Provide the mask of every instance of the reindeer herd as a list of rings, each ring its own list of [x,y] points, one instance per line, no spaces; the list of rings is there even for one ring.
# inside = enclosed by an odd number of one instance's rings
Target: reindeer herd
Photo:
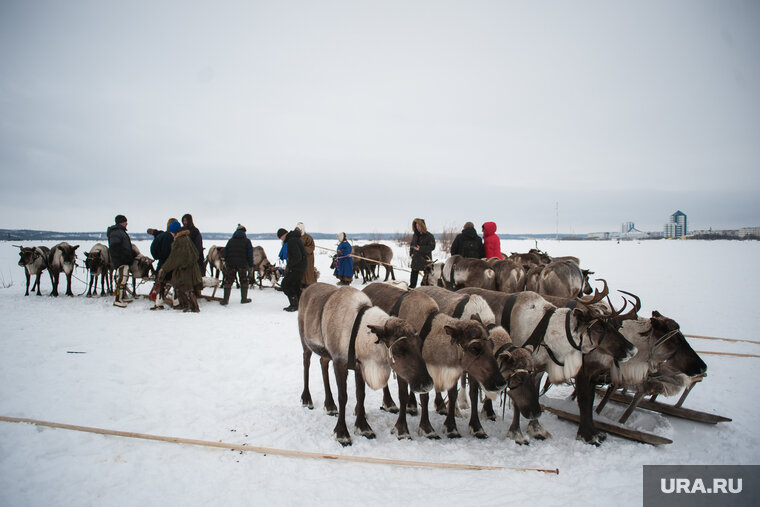
[[[65,295],[72,296],[71,281],[77,262],[77,252],[79,245],[72,245],[62,241],[51,248],[45,246],[29,247],[15,245],[19,250],[19,258],[18,265],[24,269],[26,284],[25,296],[29,296],[31,278],[36,277],[31,287],[32,292],[41,295],[41,278],[44,271],[48,271],[52,285],[51,296],[59,296],[58,287],[61,273],[66,276],[67,286]],[[89,276],[87,298],[98,294],[98,281],[100,281],[100,296],[113,295],[113,280],[115,268],[112,262],[108,247],[100,243],[96,243],[89,252],[84,252],[85,257],[84,266]],[[254,266],[251,272],[251,284],[257,283],[263,289],[262,281],[266,280],[274,287],[281,275],[278,268],[269,262],[263,248],[257,245],[254,249]],[[154,259],[142,254],[137,246],[133,244],[134,259],[128,271],[132,279],[132,292],[136,293],[137,279],[148,280],[155,279]],[[212,246],[209,250],[205,264],[210,270],[210,274],[218,279],[223,270],[222,247]]]
[[[382,410],[399,413],[393,431],[399,439],[410,438],[406,414],[418,414],[417,398],[419,394],[419,435],[434,439],[440,438],[430,421],[429,404],[430,391],[435,391],[433,410],[445,416],[442,433],[449,438],[460,437],[455,418],[456,412],[470,407],[469,432],[477,438],[487,438],[479,418],[479,392],[486,394],[483,412],[489,420],[496,420],[492,401],[502,392],[514,403],[513,420],[505,435],[520,445],[529,443],[520,426],[521,417],[528,419],[527,435],[539,441],[552,437],[541,424],[540,386],[543,375],[548,375],[545,389],[552,384],[573,383],[580,416],[577,439],[598,446],[607,436],[595,428],[593,417],[594,389],[601,384],[620,387],[636,393],[673,395],[706,373],[706,365],[685,340],[677,322],[654,311],[650,318],[638,315],[642,305],[638,296],[621,290],[623,305],[615,309],[605,280],[601,291],[590,287],[587,270],[582,270],[576,257],[553,258],[535,249],[526,254],[515,254],[504,260],[465,259],[457,256],[427,266],[422,286],[411,290],[402,284],[376,282],[361,289],[317,283],[304,290],[299,304],[298,325],[303,350],[304,384],[301,399],[303,406],[314,408],[308,380],[311,357],[315,352],[320,358],[327,414],[339,416],[333,435],[343,446],[352,443],[346,424],[347,385],[348,369],[354,370],[357,403],[355,433],[374,438],[364,407],[365,385],[383,390]],[[395,404],[388,385],[391,370],[397,379],[399,405]],[[328,371],[331,361],[337,385],[338,404],[333,400]],[[463,389],[469,383],[468,396],[459,396],[460,383]]]

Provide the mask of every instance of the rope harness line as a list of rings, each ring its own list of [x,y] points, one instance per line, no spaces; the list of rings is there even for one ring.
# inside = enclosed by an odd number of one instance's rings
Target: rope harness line
[[[223,442],[218,442],[130,432],[74,425],[23,418],[0,416],[0,421],[11,423],[25,423],[46,427],[104,435],[164,442],[253,452],[266,455],[268,454],[298,458],[309,458],[395,466],[416,467],[462,470],[499,470],[532,471],[558,475],[559,469],[528,468],[516,467],[463,464],[399,460],[357,456],[347,456],[332,454],[253,446]]]

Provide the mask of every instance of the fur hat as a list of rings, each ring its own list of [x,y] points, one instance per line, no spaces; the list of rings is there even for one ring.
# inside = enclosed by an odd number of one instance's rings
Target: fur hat
[[[299,222],[296,224],[296,228],[300,230],[302,234],[304,234],[306,233],[304,224],[302,223],[304,222]]]
[[[283,228],[279,228],[277,232],[277,237],[281,239],[283,235],[285,235],[289,232],[285,229]]]
[[[115,220],[115,224],[120,224],[126,222],[127,222],[127,218],[123,215],[119,214],[120,215],[116,215]]]
[[[238,224],[236,230],[241,230],[245,232],[246,231],[246,227],[240,224]]]
[[[181,229],[182,225],[177,221],[175,221],[168,225],[168,232],[175,234]]]

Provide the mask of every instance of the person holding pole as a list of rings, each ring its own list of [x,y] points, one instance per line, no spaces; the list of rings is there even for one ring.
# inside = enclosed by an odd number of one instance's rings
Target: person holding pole
[[[339,280],[338,285],[350,285],[352,281],[354,272],[353,267],[353,260],[351,256],[352,248],[346,237],[346,233],[342,232],[337,235],[339,243],[335,259],[335,267],[334,274]]]

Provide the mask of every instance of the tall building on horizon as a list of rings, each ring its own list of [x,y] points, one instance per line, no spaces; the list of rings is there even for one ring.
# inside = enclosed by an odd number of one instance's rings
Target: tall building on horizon
[[[687,215],[681,211],[679,209],[669,217],[669,221],[664,226],[664,234],[665,238],[675,238],[677,239],[687,235],[688,232],[687,227]]]

